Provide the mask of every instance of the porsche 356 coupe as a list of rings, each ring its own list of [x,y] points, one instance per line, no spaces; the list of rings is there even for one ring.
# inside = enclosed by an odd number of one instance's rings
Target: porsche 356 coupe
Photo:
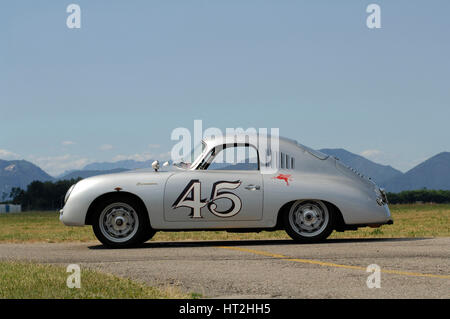
[[[375,227],[392,222],[385,192],[372,181],[335,158],[318,152],[287,138],[279,138],[277,150],[260,150],[255,142],[237,142],[236,136],[224,136],[219,138],[202,140],[198,158],[159,169],[159,162],[154,162],[151,168],[97,176],[81,180],[70,188],[66,194],[64,207],[60,212],[60,220],[67,226],[92,225],[96,237],[106,246],[119,248],[139,245],[148,240],[158,231],[225,230],[231,232],[258,232],[284,229],[294,240],[304,242],[316,242],[326,239],[333,230],[342,231],[368,226]],[[223,154],[237,154],[245,154],[244,159],[223,163]],[[264,172],[268,165],[271,169]]]

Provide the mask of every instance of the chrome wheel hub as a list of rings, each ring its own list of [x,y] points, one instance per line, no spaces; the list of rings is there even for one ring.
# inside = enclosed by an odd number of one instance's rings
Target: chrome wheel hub
[[[137,214],[133,208],[127,204],[123,203],[115,203],[108,206],[104,209],[100,215],[100,229],[104,236],[110,240],[114,242],[122,242],[126,241],[130,239],[134,236],[137,231],[139,222]]]
[[[294,203],[290,210],[289,219],[291,225],[294,230],[298,233],[303,236],[310,237],[315,236],[321,233],[326,227],[328,225],[329,215],[327,207],[320,201],[301,201]]]

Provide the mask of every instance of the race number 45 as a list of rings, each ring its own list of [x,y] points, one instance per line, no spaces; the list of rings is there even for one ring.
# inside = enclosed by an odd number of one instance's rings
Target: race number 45
[[[201,199],[201,182],[198,180],[191,180],[173,204],[171,208],[175,209],[181,207],[186,207],[191,209],[190,218],[202,218],[201,209],[206,206],[211,213],[219,217],[226,218],[231,217],[239,213],[242,207],[241,199],[236,195],[230,192],[224,191],[222,190],[232,190],[237,188],[241,185],[241,181],[234,181],[230,182],[226,181],[220,181],[213,184],[211,195],[209,200]],[[231,201],[231,206],[225,211],[217,211],[217,204],[213,202],[219,199],[226,199]]]

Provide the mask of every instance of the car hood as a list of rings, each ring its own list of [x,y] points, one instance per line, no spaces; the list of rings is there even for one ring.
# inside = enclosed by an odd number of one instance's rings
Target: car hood
[[[77,183],[77,188],[82,187],[80,186],[88,187],[97,185],[98,186],[102,185],[106,187],[113,188],[117,187],[124,188],[128,188],[134,186],[139,185],[139,183],[145,184],[150,183],[163,183],[170,176],[177,172],[171,169],[169,170],[161,170],[157,172],[150,168],[146,168],[144,169],[139,169],[109,174],[98,175],[83,179]]]

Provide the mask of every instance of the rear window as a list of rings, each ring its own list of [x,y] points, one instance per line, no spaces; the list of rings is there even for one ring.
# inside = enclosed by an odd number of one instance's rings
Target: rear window
[[[309,153],[319,159],[324,160],[328,158],[329,156],[319,151],[312,149],[297,142],[297,143],[300,147],[304,149]]]

